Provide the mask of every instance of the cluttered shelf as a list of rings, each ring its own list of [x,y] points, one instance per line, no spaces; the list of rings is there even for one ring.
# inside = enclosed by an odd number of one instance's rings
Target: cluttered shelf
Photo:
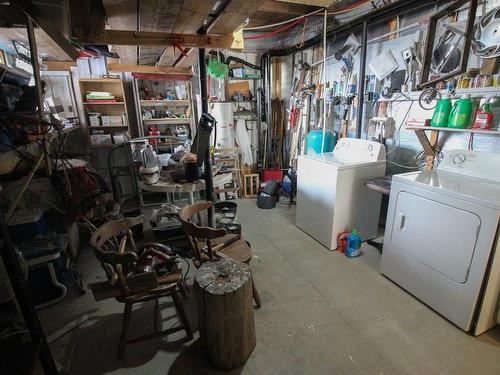
[[[259,76],[247,76],[245,77],[229,77],[227,78],[229,81],[233,81],[250,80],[259,80],[263,78]]]
[[[123,105],[126,103],[124,102],[83,102],[84,105],[90,105],[88,106],[99,105]]]
[[[423,126],[411,125],[406,125],[405,130],[415,130],[438,131],[455,132],[468,133],[476,133],[492,135],[500,135],[500,130],[494,130],[478,129],[470,128],[462,129],[458,128],[440,127]]]
[[[121,84],[121,79],[117,78],[83,78],[79,79],[79,82],[88,83],[104,83]]]
[[[477,97],[500,96],[500,87],[479,87],[475,88],[454,89],[454,96],[460,96],[466,94],[470,94],[472,98]],[[380,97],[375,100],[364,100],[364,103],[389,102],[397,102],[414,101],[418,100],[422,93],[422,91],[414,91],[406,93],[395,93],[389,98],[384,97]],[[450,92],[447,90],[438,90],[441,96]]]
[[[100,125],[96,126],[89,126],[87,127],[95,129],[106,128],[126,128],[129,126],[125,125]]]
[[[157,118],[159,119],[153,118],[155,119],[145,119],[143,120],[146,125],[146,123],[155,124],[187,124],[191,123],[191,118]]]
[[[140,105],[143,106],[173,106],[171,107],[180,106],[189,106],[190,103],[189,100],[168,100],[162,99],[164,100],[140,100]]]

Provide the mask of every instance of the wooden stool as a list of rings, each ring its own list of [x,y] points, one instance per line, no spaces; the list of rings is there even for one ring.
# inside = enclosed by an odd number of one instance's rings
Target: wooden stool
[[[200,342],[201,350],[210,363],[220,370],[228,370],[244,364],[254,350],[256,343],[256,339],[252,293],[252,276],[248,265],[238,262],[227,257],[205,262],[198,270],[195,276],[194,288],[197,301],[199,322]]]
[[[258,193],[259,185],[259,175],[257,174],[246,174],[244,175],[243,184],[243,195],[245,198],[252,197],[256,197]]]

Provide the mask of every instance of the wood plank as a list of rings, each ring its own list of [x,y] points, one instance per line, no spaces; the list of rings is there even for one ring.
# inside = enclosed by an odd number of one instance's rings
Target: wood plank
[[[114,29],[137,30],[137,4],[136,0],[102,0],[110,28]],[[137,46],[113,46],[112,50],[116,52],[120,57],[122,63],[131,64],[137,64],[138,60]]]
[[[43,59],[48,59],[62,61],[67,61],[69,58],[67,54],[56,44],[52,40],[41,28],[35,28],[35,36],[36,38],[39,56]],[[27,46],[28,44],[28,40],[26,28],[2,28],[0,38],[0,42],[10,46],[13,40],[17,41]]]
[[[230,3],[209,29],[208,32],[210,33],[223,35],[232,33],[237,30],[242,26],[246,19],[250,18],[258,9],[258,8],[264,4],[265,0],[256,0],[252,1],[244,0],[232,0]]]
[[[267,0],[259,7],[258,11],[261,12],[273,13],[278,16],[279,15],[287,15],[298,16],[306,14],[318,9],[318,6],[313,6],[290,2],[281,2],[273,0]]]
[[[187,68],[177,67],[169,67],[149,66],[126,64],[108,63],[107,65],[108,71],[113,72],[123,72],[142,73],[161,74],[184,75],[191,76],[191,69]]]
[[[71,67],[76,67],[76,62],[72,61],[59,61],[43,60],[42,63],[47,67],[46,71],[67,71],[71,70]]]
[[[202,26],[205,19],[207,19],[209,14],[214,6],[217,2],[217,0],[184,0],[174,26],[173,32],[178,33],[196,33],[198,29]]]
[[[500,131],[498,130],[493,130],[477,129],[469,128],[463,129],[455,128],[441,127],[419,126],[413,125],[409,125],[404,129],[408,130],[412,130],[435,131],[455,132],[470,133],[476,133],[492,135],[500,135]]]
[[[277,0],[278,2],[289,3],[293,3],[298,4],[315,6],[322,7],[327,7],[335,3],[337,1],[333,0]]]
[[[491,265],[490,269],[488,273],[487,280],[482,299],[477,322],[474,332],[474,335],[479,335],[485,332],[497,324],[497,314],[500,312],[498,302],[500,290],[500,243],[498,233],[493,248],[493,250]]]
[[[51,21],[47,19],[44,15],[31,1],[25,0],[16,0],[11,2],[11,4],[15,5],[23,12],[40,28],[48,35],[51,39],[70,59],[75,60],[78,56],[78,52],[68,39],[54,27]]]
[[[233,43],[236,38],[231,35],[213,35],[181,34],[165,32],[136,31],[124,30],[107,30],[99,36],[86,38],[87,43],[106,45],[122,45],[145,46],[169,46],[176,43],[184,47],[193,47],[223,49],[242,49],[239,43]]]

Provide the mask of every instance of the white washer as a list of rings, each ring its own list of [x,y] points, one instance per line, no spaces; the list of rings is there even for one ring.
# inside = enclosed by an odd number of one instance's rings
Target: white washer
[[[329,153],[299,156],[297,174],[297,198],[296,225],[305,232],[332,251],[338,247],[336,239],[338,234],[354,228],[358,230],[363,240],[375,238],[377,234],[381,200],[381,194],[368,189],[365,185],[367,180],[385,175],[385,147],[380,143],[359,139],[343,138],[337,144],[333,152]]]
[[[381,267],[382,273],[462,329],[466,331],[473,329],[478,317],[481,293],[487,281],[486,277],[493,259],[493,248],[500,216],[500,154],[459,150],[450,152],[436,170],[407,173],[394,176],[392,182]]]

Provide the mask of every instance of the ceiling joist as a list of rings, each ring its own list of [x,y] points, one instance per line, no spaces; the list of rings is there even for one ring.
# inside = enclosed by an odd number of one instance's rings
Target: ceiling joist
[[[239,50],[243,49],[243,38],[237,33],[231,36],[219,35],[212,35],[182,34],[162,32],[134,31],[124,30],[106,30],[99,36],[87,38],[86,42],[91,44],[102,45],[111,45],[150,46],[163,46],[178,45],[184,47],[192,47]]]
[[[192,75],[191,69],[189,68],[158,66],[154,66],[138,65],[128,64],[108,63],[107,68],[109,72],[122,72],[141,73],[158,74],[181,75]]]
[[[16,0],[10,2],[16,6],[25,14],[53,40],[68,56],[70,59],[75,60],[78,56],[78,51],[73,46],[69,40],[62,34],[54,28],[50,21],[46,20],[43,15],[40,11],[31,1],[27,0]]]

